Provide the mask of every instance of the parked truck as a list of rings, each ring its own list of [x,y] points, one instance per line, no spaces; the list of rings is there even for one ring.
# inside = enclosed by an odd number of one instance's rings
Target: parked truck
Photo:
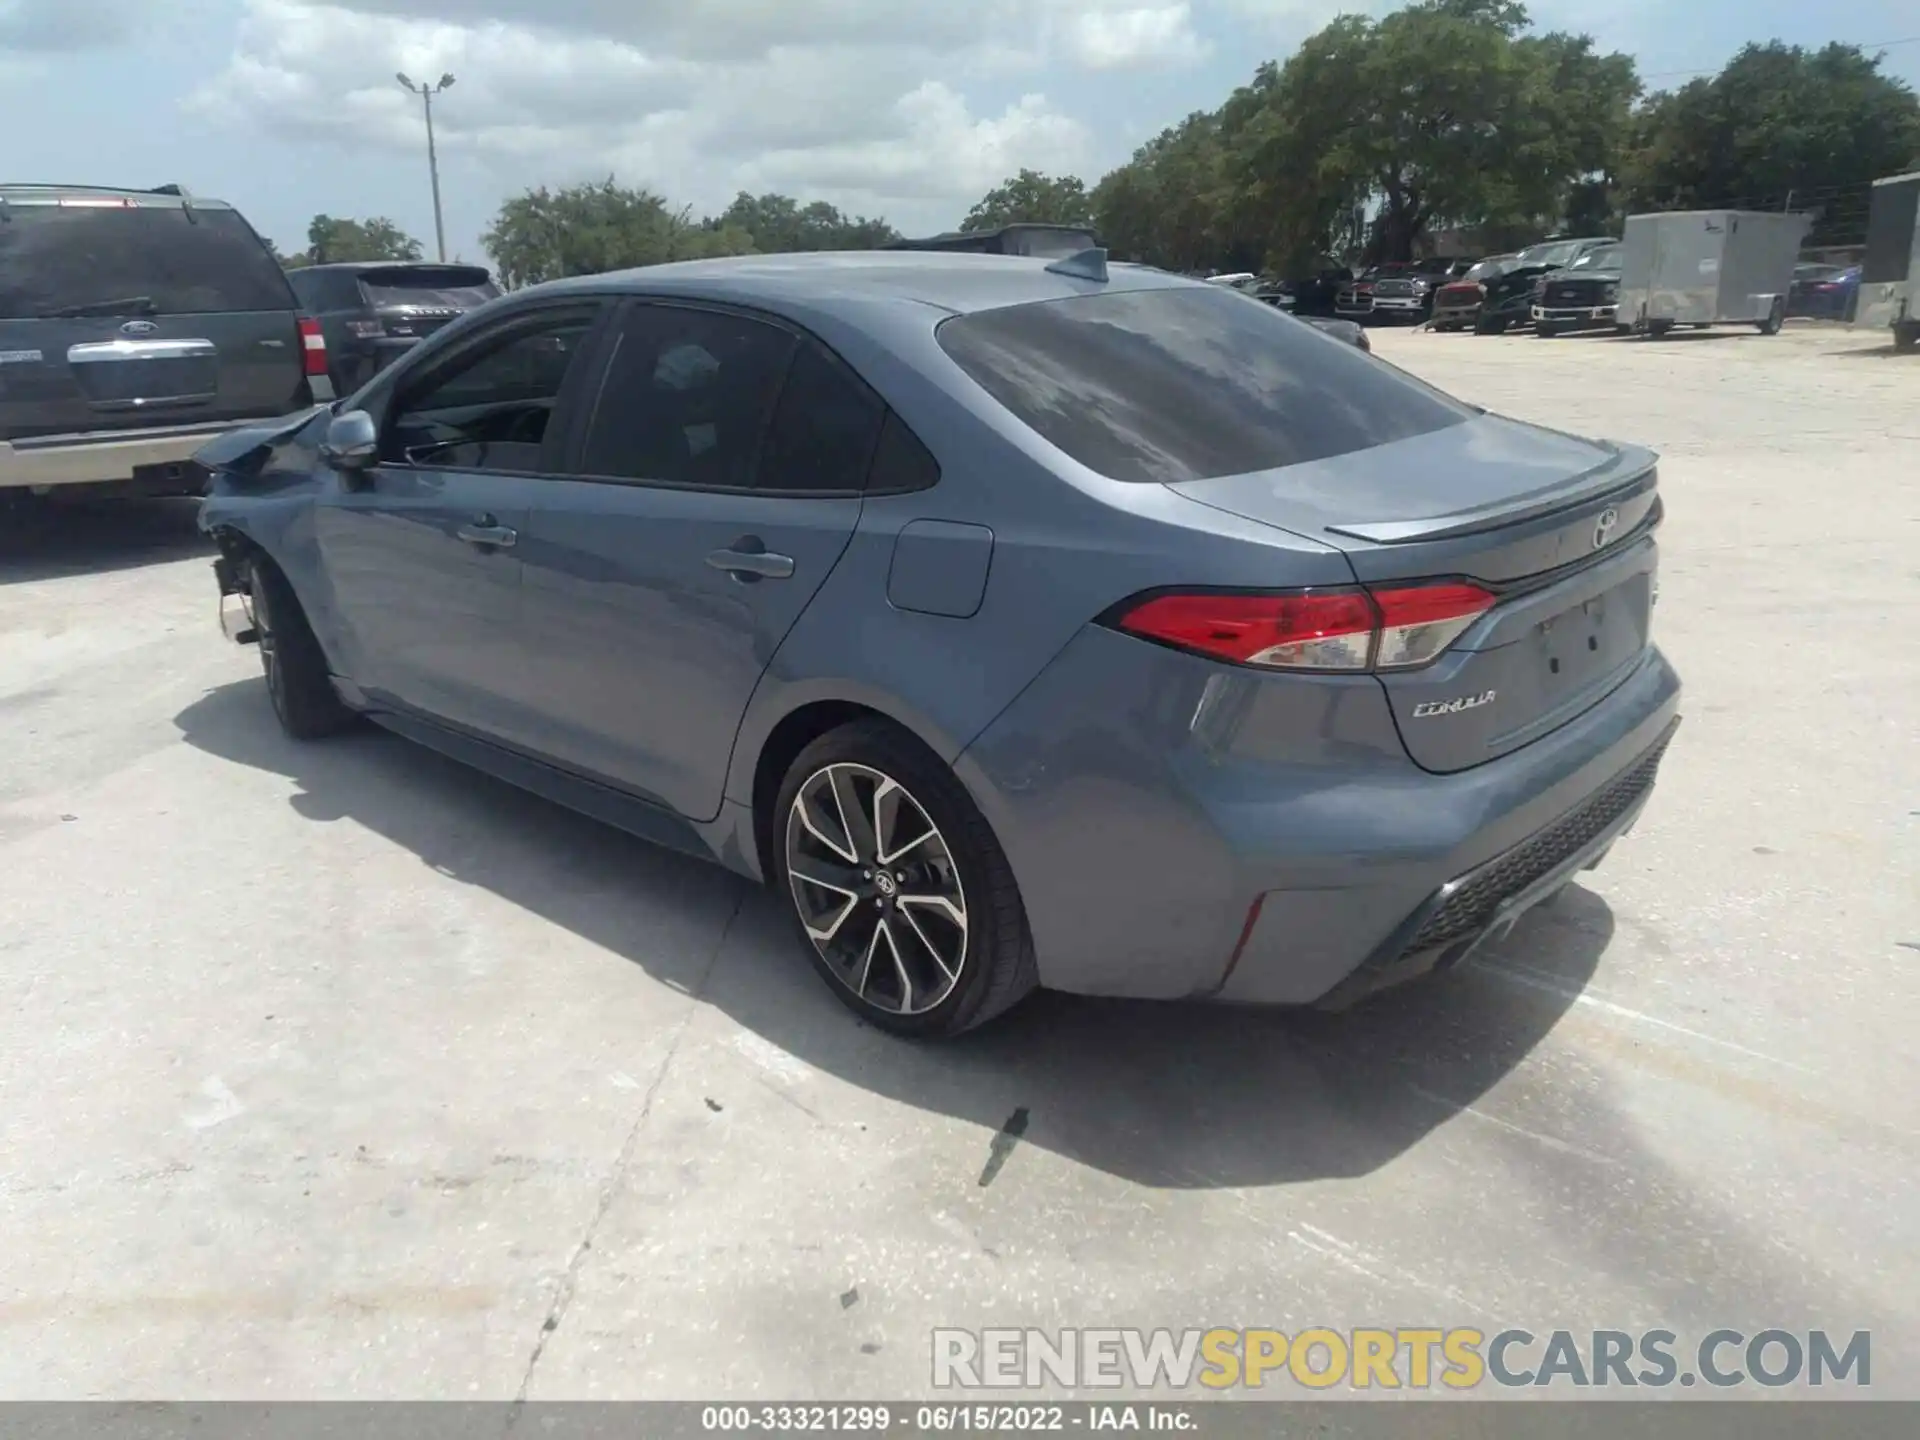
[[[1854,322],[1856,327],[1891,330],[1896,349],[1911,350],[1920,344],[1920,223],[1920,171],[1878,179],[1873,185],[1866,249],[1859,282]]]
[[[1785,319],[1794,266],[1813,217],[1802,213],[1707,210],[1630,215],[1625,222],[1618,313],[1619,323],[1652,337],[1664,336],[1677,325],[1755,324],[1766,335],[1777,334]]]

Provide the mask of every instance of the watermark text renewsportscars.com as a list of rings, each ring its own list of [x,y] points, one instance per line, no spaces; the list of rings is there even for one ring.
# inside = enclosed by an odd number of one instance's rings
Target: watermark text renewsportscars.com
[[[1668,1330],[1531,1331],[1428,1327],[1338,1329],[1315,1327],[1289,1333],[1273,1329],[1032,1329],[934,1330],[932,1337],[932,1385],[941,1390],[1127,1389],[1134,1390],[1400,1390],[1465,1391],[1483,1387],[1596,1388],[1845,1386],[1863,1388],[1871,1384],[1871,1333],[1864,1331],[1716,1329],[1689,1341]]]

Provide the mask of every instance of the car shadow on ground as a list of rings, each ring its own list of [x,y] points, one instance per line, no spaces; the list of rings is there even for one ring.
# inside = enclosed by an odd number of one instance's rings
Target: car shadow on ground
[[[1864,345],[1860,347],[1828,352],[1829,357],[1850,360],[1886,360],[1895,359],[1920,365],[1920,347],[1902,351],[1888,338],[1881,343]]]
[[[15,501],[0,509],[0,585],[145,566],[211,553],[211,546],[197,529],[198,500],[190,498],[142,498],[88,501]]]
[[[1494,953],[1517,957],[1538,983],[1509,985],[1477,965],[1384,994],[1342,1015],[1087,999],[1042,993],[995,1024],[945,1045],[904,1043],[858,1022],[827,990],[804,956],[784,910],[768,892],[553,805],[371,727],[321,744],[294,744],[278,731],[257,681],[214,689],[176,717],[185,741],[208,753],[293,780],[295,810],[318,823],[348,818],[459,881],[481,887],[630,960],[815,1068],[910,1105],[997,1129],[1026,1127],[1023,1141],[1141,1184],[1174,1188],[1260,1185],[1366,1173],[1384,1165],[1496,1085],[1551,1030],[1588,980],[1614,929],[1603,901],[1577,886],[1528,918]],[[661,912],[685,911],[689,895],[712,895],[712,942],[699,953],[664,954],[645,942]]]

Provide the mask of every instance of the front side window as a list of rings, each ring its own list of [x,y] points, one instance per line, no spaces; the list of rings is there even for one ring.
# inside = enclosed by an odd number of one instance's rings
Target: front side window
[[[104,203],[72,204],[12,203],[0,228],[0,316],[14,318],[175,315],[293,310],[296,304],[281,267],[240,214],[226,209]]]
[[[1074,460],[1107,477],[1123,481],[1172,483],[1270,469],[1370,448],[1463,422],[1477,412],[1347,344],[1221,287],[1200,285],[1079,296],[981,311],[942,323],[938,341],[958,366],[1019,420]]]
[[[579,468],[584,475],[706,488],[741,489],[754,487],[761,443],[797,341],[791,331],[730,313],[661,305],[634,306],[622,322],[586,435]]]
[[[444,468],[534,471],[541,469],[547,429],[562,390],[585,345],[596,314],[590,308],[528,318],[431,377],[421,389],[410,391],[402,380],[383,440],[383,459],[390,463]]]

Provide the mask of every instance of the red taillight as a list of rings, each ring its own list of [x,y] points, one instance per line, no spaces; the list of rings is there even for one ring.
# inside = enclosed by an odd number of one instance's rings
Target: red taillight
[[[325,339],[320,322],[312,317],[300,317],[297,322],[303,351],[304,373],[311,378],[328,375],[328,363]]]
[[[1449,583],[1367,591],[1356,589],[1309,591],[1286,594],[1180,593],[1155,596],[1125,611],[1116,623],[1126,632],[1234,663],[1281,669],[1348,671],[1412,668],[1435,659],[1495,602],[1493,595],[1473,585]]]

